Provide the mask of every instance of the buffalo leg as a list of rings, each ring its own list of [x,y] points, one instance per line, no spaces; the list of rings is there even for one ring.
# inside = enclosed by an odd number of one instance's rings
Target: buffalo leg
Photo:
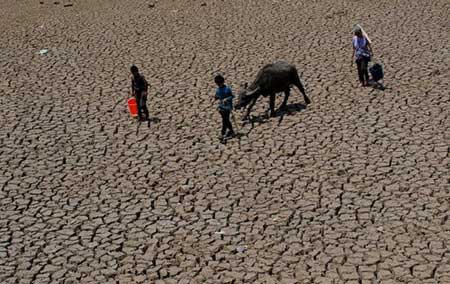
[[[256,99],[252,99],[252,100],[247,108],[246,114],[243,118],[242,120],[249,120],[251,110],[255,104],[257,99],[255,98]]]
[[[306,94],[306,93],[303,86],[300,81],[295,84],[296,86],[302,94],[305,102],[306,104],[310,104],[311,103],[310,100]]]
[[[275,102],[276,94],[272,93],[274,94],[270,94],[269,101],[269,107],[270,113],[270,117],[274,117],[276,116],[275,111]]]
[[[311,102],[307,95],[304,93],[303,96],[306,104],[310,104]]]
[[[284,94],[285,92],[285,95],[283,101],[280,107],[281,110],[283,110],[287,109],[287,105],[288,99],[290,95],[290,89],[286,89],[288,90],[285,90]]]

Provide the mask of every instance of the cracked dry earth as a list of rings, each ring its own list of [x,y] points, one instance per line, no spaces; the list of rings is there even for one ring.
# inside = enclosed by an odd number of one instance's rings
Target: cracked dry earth
[[[445,0],[354,1],[350,0],[284,1],[268,0],[180,1],[98,1],[76,0],[71,2],[3,0],[0,11],[0,106],[0,283],[361,283],[450,283],[450,194],[449,189],[450,89],[450,3]],[[223,72],[235,91],[241,81],[251,81],[262,66],[280,58],[297,65],[312,103],[305,108],[297,90],[290,97],[290,111],[266,120],[267,97],[258,101],[251,123],[239,126],[240,137],[224,145],[217,142],[220,120],[213,100],[215,72]],[[354,66],[350,66],[351,27],[354,22],[362,22],[371,37],[377,59],[386,66],[385,91],[359,87]],[[129,119],[125,101],[129,89],[128,68],[134,62],[151,83],[149,105],[153,120],[149,128]],[[37,54],[46,47],[48,54]]]

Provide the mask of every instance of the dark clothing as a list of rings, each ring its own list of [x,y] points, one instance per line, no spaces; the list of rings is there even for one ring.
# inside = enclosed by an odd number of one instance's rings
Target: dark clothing
[[[149,119],[149,112],[147,106],[147,93],[141,92],[136,92],[135,95],[136,100],[138,109],[138,118],[141,119],[144,117],[142,115],[144,114],[145,119]]]
[[[139,74],[136,75],[131,77],[132,89],[132,93],[136,100],[137,105],[138,109],[138,116],[139,120],[144,119],[142,118],[149,119],[149,112],[147,106],[147,101],[148,83],[145,79],[144,77]]]
[[[361,83],[366,83],[369,81],[368,64],[370,60],[370,58],[368,57],[363,57],[365,56],[358,58],[356,61],[359,79]]]
[[[134,76],[132,76],[132,91],[138,93],[147,92],[148,90],[148,84],[144,77],[139,74],[140,75]]]
[[[221,133],[223,137],[226,133],[227,129],[229,129],[229,133],[234,133],[230,119],[230,117],[231,111],[223,110],[219,111],[222,117],[222,128]]]

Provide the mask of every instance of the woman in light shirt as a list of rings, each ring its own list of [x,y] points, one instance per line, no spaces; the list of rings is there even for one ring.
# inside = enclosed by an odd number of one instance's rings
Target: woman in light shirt
[[[373,56],[373,52],[371,46],[370,41],[367,37],[363,31],[361,27],[357,26],[354,31],[354,36],[352,42],[353,47],[352,60],[352,65],[354,60],[355,60],[357,67],[360,84],[364,87],[369,85],[369,81],[368,64]]]

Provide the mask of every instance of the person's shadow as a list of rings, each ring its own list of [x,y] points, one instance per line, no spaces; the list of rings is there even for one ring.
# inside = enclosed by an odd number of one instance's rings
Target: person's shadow
[[[382,84],[379,80],[378,82],[373,81],[369,81],[369,86],[376,90],[378,90],[382,91],[386,90],[386,88],[383,83]]]
[[[138,121],[136,127],[136,136],[140,135],[139,134],[139,130],[142,123],[143,124],[149,128],[150,128],[152,124],[155,124],[160,123],[161,120],[157,117],[149,117],[149,119],[145,121]]]
[[[157,117],[150,117],[148,120],[149,123],[151,124],[155,123],[156,124],[161,122],[161,120]]]

